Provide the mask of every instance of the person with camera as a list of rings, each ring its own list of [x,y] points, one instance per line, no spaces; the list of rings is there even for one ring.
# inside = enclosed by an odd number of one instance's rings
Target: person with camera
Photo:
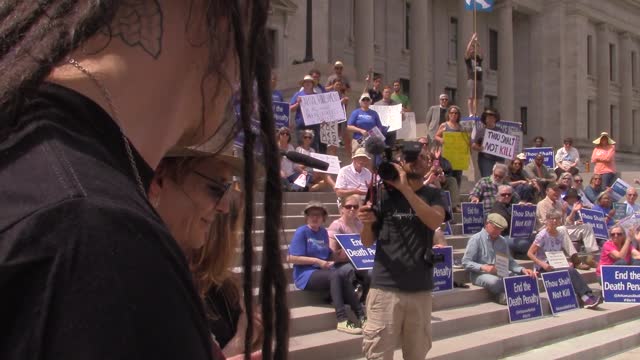
[[[429,170],[428,155],[421,151],[422,147],[419,142],[405,142],[398,163],[384,162],[378,167],[378,173],[385,183],[375,207],[368,203],[360,207],[358,217],[363,223],[361,238],[363,245],[369,247],[376,241],[376,252],[371,281],[371,288],[367,297],[366,305],[368,320],[364,327],[363,350],[367,359],[390,358],[396,346],[402,346],[404,359],[424,359],[431,346],[431,317],[433,278],[433,254],[431,250],[433,242],[434,230],[451,217],[445,210],[440,190],[423,185],[423,178]]]

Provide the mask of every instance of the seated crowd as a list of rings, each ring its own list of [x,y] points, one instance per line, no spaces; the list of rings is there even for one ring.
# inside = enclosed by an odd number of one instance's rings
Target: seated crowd
[[[583,186],[580,155],[571,138],[565,138],[553,157],[554,167],[547,166],[545,156],[539,153],[528,160],[522,153],[506,164],[503,159],[485,154],[482,146],[485,129],[500,132],[500,114],[494,109],[486,109],[476,122],[477,130],[470,139],[470,149],[478,152],[478,166],[482,176],[469,193],[469,202],[482,204],[485,216],[484,229],[469,238],[461,266],[470,273],[471,282],[488,290],[499,304],[506,304],[502,279],[497,275],[496,254],[507,255],[510,273],[535,276],[555,269],[547,262],[546,251],[563,251],[570,265],[569,274],[575,291],[585,308],[596,308],[602,300],[593,293],[578,270],[595,269],[599,275],[601,265],[639,265],[640,261],[638,246],[640,227],[624,228],[617,225],[611,187],[615,180],[615,141],[605,132],[595,140],[591,161],[595,166],[588,185]],[[299,131],[300,146],[296,150],[307,155],[317,151],[336,154],[338,149],[345,150],[351,155],[351,163],[340,168],[337,176],[313,171],[283,158],[282,174],[284,187],[291,191],[314,191],[325,188],[335,191],[341,216],[327,228],[323,227],[328,213],[321,203],[309,203],[304,213],[307,224],[297,229],[289,249],[289,261],[293,264],[296,285],[299,289],[329,292],[335,307],[338,331],[359,335],[366,318],[362,307],[368,284],[368,272],[356,271],[335,239],[336,234],[359,233],[363,226],[355,215],[376,179],[372,171],[380,157],[366,151],[363,140],[374,135],[371,130],[377,128],[389,147],[396,143],[395,135],[382,125],[380,117],[370,104],[391,106],[402,103],[403,112],[409,110],[408,98],[401,93],[399,81],[392,87],[383,85],[381,76],[373,76],[373,85],[359,97],[359,105],[340,129],[341,148],[321,147],[317,142],[319,127],[305,127],[299,107],[300,97],[325,91],[338,91],[344,104],[349,103],[345,91],[349,88],[348,81],[342,74],[342,62],[336,62],[335,72],[323,88],[312,75],[304,77],[300,91],[291,100],[291,110],[296,111],[294,128]],[[450,212],[460,212],[460,190],[463,173],[442,155],[448,133],[469,131],[461,123],[461,109],[455,105],[448,105],[448,95],[440,94],[440,105],[432,106],[427,113],[429,134],[417,134],[430,167],[423,185],[448,191],[450,196]],[[512,207],[515,203],[536,206],[536,224],[534,232],[525,238],[511,238],[510,233]],[[581,208],[601,211],[610,230],[610,239],[597,239],[591,226],[582,222],[580,212]],[[624,198],[628,215],[640,212],[636,189],[630,186]],[[279,132],[278,138],[282,151],[291,150],[291,128],[283,127]],[[446,246],[446,240],[442,231],[437,230],[433,246]],[[533,270],[521,266],[516,259],[533,261]],[[537,135],[534,147],[543,147],[545,139]],[[355,316],[347,316],[344,304],[349,304]]]

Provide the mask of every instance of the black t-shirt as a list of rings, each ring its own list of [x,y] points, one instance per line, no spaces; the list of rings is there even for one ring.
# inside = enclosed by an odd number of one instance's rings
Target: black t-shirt
[[[419,218],[406,199],[399,191],[391,189],[382,191],[381,207],[379,211],[375,229],[377,238],[375,259],[372,276],[371,287],[411,292],[432,290],[433,286],[433,266],[425,260],[425,255],[430,256],[433,242],[434,231],[428,228]],[[438,205],[445,209],[440,190],[425,186],[415,192],[429,205]],[[445,221],[449,220],[448,212]]]
[[[483,58],[478,55],[474,57],[465,58],[465,62],[467,70],[468,78],[468,79],[472,80],[474,79],[474,68],[476,69],[476,73],[475,77],[477,78],[477,81],[482,81],[482,59]]]
[[[223,349],[236,334],[237,330],[237,326],[242,310],[237,298],[233,299],[227,293],[225,286],[234,286],[227,283],[220,287],[215,286],[211,288],[207,294],[205,301],[209,312],[209,318],[208,322],[211,333],[215,335],[216,340]]]
[[[440,112],[439,125],[446,122],[447,120],[446,116],[447,112],[447,108],[440,107]]]
[[[379,101],[383,99],[382,93],[380,90],[376,90],[373,88],[368,89],[368,91],[371,100],[371,104],[374,104]]]
[[[97,105],[86,97],[58,85],[46,84],[24,94],[21,104],[10,115],[2,113],[0,124],[0,299],[0,359],[212,359],[212,344],[201,300],[197,294],[183,253],[136,184],[120,131],[110,117]],[[133,148],[136,164],[145,185],[149,186],[153,171]]]

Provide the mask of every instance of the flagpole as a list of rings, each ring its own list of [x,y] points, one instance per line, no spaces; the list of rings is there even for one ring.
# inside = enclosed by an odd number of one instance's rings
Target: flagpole
[[[474,81],[474,94],[472,104],[474,107],[474,111],[473,116],[477,116],[478,111],[477,106],[478,108],[477,89],[477,38],[476,38],[473,45],[474,47],[473,61]],[[473,33],[477,36],[477,1],[473,0]]]

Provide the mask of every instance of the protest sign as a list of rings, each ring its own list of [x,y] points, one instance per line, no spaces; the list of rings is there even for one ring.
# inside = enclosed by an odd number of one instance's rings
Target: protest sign
[[[560,269],[569,268],[570,266],[563,251],[546,251],[545,254],[548,264],[554,268],[555,269]]]
[[[461,203],[462,218],[463,226],[463,233],[468,235],[477,233],[483,228],[484,224],[484,213],[483,204],[479,203]]]
[[[518,137],[486,129],[482,144],[483,148],[482,152],[507,159],[514,159],[516,152],[516,141]]]
[[[289,103],[283,102],[275,102],[275,100],[272,104],[273,113],[275,122],[275,126],[276,130],[285,127],[289,127],[289,122],[290,112]]]
[[[599,239],[607,240],[609,236],[608,235],[608,230],[607,226],[605,222],[604,216],[601,212],[597,210],[593,210],[582,208],[579,212],[581,219],[584,223],[592,226],[594,233],[595,237]]]
[[[443,132],[443,140],[444,138],[442,156],[446,159],[450,161],[453,170],[468,170],[470,155],[470,141],[469,134],[465,132]]]
[[[378,127],[374,127],[368,131],[368,134],[369,136],[377,138],[383,141],[385,140],[385,136],[384,136],[381,131]]]
[[[405,112],[403,117],[402,124],[402,128],[397,131],[396,134],[397,139],[413,140],[417,137],[416,132],[416,126],[415,113],[411,112]]]
[[[388,127],[388,131],[394,131],[402,128],[402,104],[388,106],[386,105],[371,105],[370,109],[377,112],[383,125],[384,126]]]
[[[293,184],[294,184],[302,188],[305,188],[307,185],[307,179],[306,175],[302,174],[300,174],[296,179]]]
[[[603,298],[605,302],[628,303],[640,303],[640,266],[617,266],[603,265],[601,268],[601,277]]]
[[[496,255],[495,261],[495,265],[497,273],[497,276],[504,278],[504,277],[508,277],[510,275],[509,264],[509,255],[505,253],[497,252]]]
[[[452,211],[450,192],[448,191],[441,191],[441,195],[444,203],[445,205],[445,209],[447,212],[453,216]],[[444,227],[443,230],[444,235],[447,236],[453,235],[451,227],[449,222],[446,222]]]
[[[317,159],[328,163],[329,165],[328,169],[325,171],[318,169],[314,168],[314,172],[334,174],[338,174],[340,167],[340,161],[337,156],[315,153],[310,153],[310,156]]]
[[[538,287],[537,279],[525,275],[520,276],[508,277],[503,279],[509,314],[509,318],[510,322],[529,320],[543,316]]]
[[[364,247],[360,239],[360,234],[336,234],[335,237],[337,241],[344,250],[356,270],[365,270],[372,269],[373,267],[376,249],[375,242],[372,247]]]
[[[532,148],[524,148],[524,152],[526,159],[526,164],[532,162],[538,154],[542,154],[544,156],[544,160],[543,164],[549,168],[555,168],[554,152],[552,147],[540,147],[538,148],[534,147]]]
[[[320,142],[328,145],[339,146],[340,140],[338,130],[338,122],[333,122],[325,123],[327,122],[320,124]]]
[[[301,96],[300,110],[301,109],[305,125],[308,126],[327,122],[342,121],[346,119],[345,113],[338,93],[332,90],[331,92],[318,94]]]
[[[542,274],[543,283],[547,293],[550,304],[551,312],[555,315],[562,312],[579,309],[577,298],[571,280],[568,270],[566,270],[543,273]]]
[[[510,228],[510,237],[515,238],[529,238],[534,231],[536,219],[536,206],[523,204],[524,205],[514,204],[512,207],[512,212]]]
[[[626,213],[627,209],[627,204],[625,203],[613,203],[613,208],[615,211],[614,218],[613,216],[614,221],[618,221],[624,218],[629,214]]]
[[[612,201],[616,202],[625,197],[627,189],[628,189],[630,185],[621,179],[619,178],[611,185],[611,189],[610,196],[612,197]]]
[[[453,290],[453,247],[449,246],[447,247],[433,248],[434,255],[442,255],[445,261],[435,263],[433,271],[433,291],[435,292],[449,290]]]
[[[516,154],[522,152],[522,142],[521,140],[523,136],[522,128],[522,124],[519,122],[501,120],[496,123],[496,127],[500,132],[517,137],[514,148]]]

